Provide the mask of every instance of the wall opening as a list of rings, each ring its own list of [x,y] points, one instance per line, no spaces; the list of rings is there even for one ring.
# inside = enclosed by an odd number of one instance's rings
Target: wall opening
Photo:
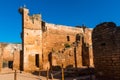
[[[52,52],[50,52],[48,56],[48,58],[50,65],[50,70],[52,70]]]
[[[79,42],[80,40],[80,35],[78,34],[76,34],[76,42]]]
[[[3,59],[2,68],[8,67],[8,61],[4,61]]]
[[[89,48],[88,47],[84,47],[84,50],[82,52],[82,62],[83,66],[89,66],[90,65],[89,58]]]
[[[76,50],[76,46],[74,49],[74,56],[75,68],[77,68],[77,61]]]
[[[43,32],[47,31],[47,27],[44,25],[46,25],[44,21],[42,21],[42,30]]]
[[[20,70],[23,71],[23,65],[24,57],[23,59],[24,55],[23,57],[23,51],[20,51]]]
[[[36,54],[35,57],[35,64],[38,68],[39,66],[39,54]]]
[[[105,46],[107,44],[105,43],[101,43],[101,46]]]
[[[89,51],[89,44],[85,43],[84,42],[84,37],[82,37],[82,65],[85,66],[90,66],[90,62]]]
[[[13,61],[3,61],[3,66],[1,67],[6,68],[6,67],[9,68],[13,69]]]
[[[67,41],[70,41],[70,36],[67,36]]]
[[[13,61],[8,61],[8,68],[14,69],[13,68]]]

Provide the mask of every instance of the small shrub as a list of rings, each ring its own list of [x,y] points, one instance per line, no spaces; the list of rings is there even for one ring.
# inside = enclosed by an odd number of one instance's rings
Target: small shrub
[[[64,44],[65,48],[70,48],[70,44],[66,43]]]
[[[55,71],[60,71],[61,69],[61,67],[59,66],[52,66],[52,70]]]
[[[53,47],[52,50],[53,54],[55,51],[55,49]]]

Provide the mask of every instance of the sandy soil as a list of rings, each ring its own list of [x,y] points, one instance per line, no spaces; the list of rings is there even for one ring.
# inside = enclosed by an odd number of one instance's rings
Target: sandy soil
[[[15,76],[17,76],[17,80],[41,80],[39,79],[44,80],[46,80],[46,77],[40,76],[40,77],[32,74],[30,73],[22,72],[21,74],[20,71],[17,71],[17,75]],[[15,71],[7,68],[3,69],[0,73],[0,80],[14,80]]]
[[[17,80],[47,80],[47,78],[43,76],[40,76],[40,77],[37,75],[32,75],[34,74],[24,72],[20,73],[20,71],[17,71],[17,75],[15,76],[17,76]],[[9,68],[5,68],[1,70],[3,71],[0,72],[0,80],[16,80],[14,79],[15,75],[14,77],[15,74],[15,70],[7,69]],[[70,78],[65,78],[65,80],[89,80],[89,76],[82,76],[84,77]],[[62,80],[60,79],[53,79],[55,80]],[[52,79],[48,79],[51,80],[52,80]],[[93,80],[95,80],[94,78]],[[93,77],[94,77],[94,76],[93,75]]]

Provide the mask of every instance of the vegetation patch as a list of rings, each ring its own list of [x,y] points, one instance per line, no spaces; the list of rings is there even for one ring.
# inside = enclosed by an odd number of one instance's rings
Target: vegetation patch
[[[66,43],[64,44],[65,48],[70,48],[70,44]]]

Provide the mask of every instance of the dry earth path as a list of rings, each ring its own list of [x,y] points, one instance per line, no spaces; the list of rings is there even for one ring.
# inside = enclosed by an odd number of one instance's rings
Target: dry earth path
[[[17,75],[15,76],[17,76],[17,80],[47,80],[46,77],[42,76],[39,77],[39,76],[31,74],[32,73],[28,73],[24,72],[20,73],[20,71],[17,71]],[[6,68],[2,69],[2,71],[0,73],[0,80],[16,80],[14,79],[15,73],[15,71],[7,68]],[[84,77],[71,78],[73,77],[69,78],[65,78],[65,80],[89,80],[89,76],[82,76]],[[62,80],[60,79],[53,79],[56,80]],[[51,80],[50,78],[49,80]],[[93,80],[95,80],[94,78]],[[93,75],[93,77],[94,77],[94,76]]]

